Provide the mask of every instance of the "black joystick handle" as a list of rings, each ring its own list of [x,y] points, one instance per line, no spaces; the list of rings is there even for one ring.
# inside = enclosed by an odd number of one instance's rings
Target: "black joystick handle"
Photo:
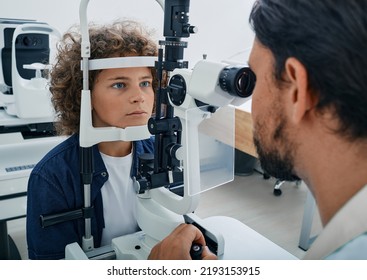
[[[202,254],[203,248],[201,244],[198,244],[194,243],[191,248],[190,251],[190,255],[193,261],[194,260],[201,260],[201,256]]]

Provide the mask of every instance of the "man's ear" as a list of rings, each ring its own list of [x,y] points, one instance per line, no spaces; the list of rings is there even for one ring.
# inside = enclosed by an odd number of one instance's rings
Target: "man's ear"
[[[294,57],[291,57],[286,60],[285,65],[285,71],[286,79],[289,84],[289,101],[291,105],[291,115],[292,121],[296,123],[300,122],[307,113],[311,109],[315,106],[317,101],[315,97],[313,92],[310,90],[308,76],[306,69],[302,63]]]

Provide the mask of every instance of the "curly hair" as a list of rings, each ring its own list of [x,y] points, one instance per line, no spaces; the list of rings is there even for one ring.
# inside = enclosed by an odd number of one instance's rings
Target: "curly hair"
[[[81,36],[78,27],[74,26],[67,31],[63,36],[57,47],[56,62],[50,73],[50,82],[51,100],[55,110],[57,118],[55,125],[58,135],[70,135],[79,132],[80,116],[81,93],[83,80],[83,74],[81,70]],[[151,37],[151,33],[138,23],[133,21],[118,21],[111,24],[98,26],[92,23],[89,27],[89,32],[91,52],[90,59],[131,56],[156,56],[158,52],[157,45]],[[93,85],[100,70],[89,71],[89,78],[90,90],[93,90]],[[156,70],[151,68],[153,78],[153,89],[157,88]]]

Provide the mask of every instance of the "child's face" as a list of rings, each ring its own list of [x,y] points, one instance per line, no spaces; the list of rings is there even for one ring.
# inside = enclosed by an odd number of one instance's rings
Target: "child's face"
[[[92,93],[92,107],[93,125],[96,127],[105,127],[110,126],[122,128],[133,126],[145,125],[150,117],[153,109],[154,99],[154,92],[152,86],[153,77],[151,71],[148,67],[136,67],[134,68],[119,68],[102,70],[97,76]]]

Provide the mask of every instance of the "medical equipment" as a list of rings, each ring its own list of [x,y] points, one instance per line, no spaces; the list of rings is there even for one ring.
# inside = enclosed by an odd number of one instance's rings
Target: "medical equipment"
[[[49,121],[53,121],[54,114],[51,105],[47,82],[47,78],[42,77],[42,72],[50,68],[49,62],[50,58],[50,42],[54,37],[59,38],[60,36],[59,32],[48,24],[29,20],[22,20],[0,19],[0,31],[3,40],[0,40],[1,56],[0,65],[0,104],[8,115],[15,116],[20,119],[26,119],[25,123],[39,123],[43,117],[43,122]]]
[[[10,19],[0,18],[0,25],[0,134],[0,227],[0,259],[10,259],[19,258],[16,247],[7,233],[7,221],[26,216],[26,197],[28,177],[33,167],[48,151],[61,142],[65,137],[54,137],[54,113],[52,109],[48,88],[48,80],[44,76],[42,71],[48,70],[52,51],[51,41],[55,38],[60,38],[58,31],[47,24],[31,20]]]
[[[151,134],[144,134],[148,127],[149,132],[155,136],[155,154],[146,161],[141,160],[141,172],[135,182],[139,199],[137,212],[138,223],[142,231],[136,234],[114,239],[112,243],[112,248],[118,259],[130,258],[135,259],[146,258],[152,246],[167,235],[180,223],[187,221],[200,225],[197,219],[190,213],[195,210],[198,204],[200,181],[197,180],[200,175],[198,144],[198,126],[201,121],[210,117],[219,107],[228,105],[236,99],[247,97],[251,94],[251,87],[243,88],[254,83],[254,77],[248,68],[228,68],[226,64],[203,61],[197,64],[191,72],[182,70],[188,67],[188,63],[183,60],[183,52],[187,45],[181,38],[186,38],[197,31],[188,21],[189,1],[165,1],[165,16],[164,31],[165,41],[160,41],[160,45],[165,47],[163,60],[163,48],[159,50],[158,61],[153,65],[157,68],[159,79],[159,85],[156,104],[156,116],[150,119],[147,127],[137,127],[125,129],[113,128],[93,128],[90,116],[90,93],[88,87],[88,71],[93,63],[89,59],[89,47],[88,34],[86,15],[87,1],[81,1],[80,10],[82,37],[82,69],[85,76],[82,97],[80,140],[85,163],[92,162],[89,148],[100,141],[99,130],[120,131],[108,140],[117,139],[128,141],[146,138]],[[81,170],[84,181],[85,201],[84,210],[79,211],[80,216],[91,206],[89,197],[92,169],[91,164],[82,164],[85,169]],[[93,238],[90,233],[90,216],[85,217],[86,232],[83,238],[83,251],[87,253],[100,250],[93,250]],[[146,62],[152,58],[120,58],[120,67],[154,66]],[[223,241],[221,236],[205,230],[206,235],[215,245],[215,250],[219,255],[223,254]],[[78,244],[71,244],[66,247],[66,258],[83,258]],[[98,68],[109,68],[116,59],[112,58],[94,62]],[[173,71],[173,75],[167,88],[162,87],[163,71],[169,72]],[[172,186],[177,186],[184,185],[182,196],[178,196],[168,189]],[[199,114],[189,114],[195,118],[188,120],[187,114],[189,109],[198,110]],[[139,245],[135,245],[135,252],[131,252],[129,247],[138,241]],[[42,217],[45,223],[54,223],[47,217]],[[165,116],[161,116],[162,106],[166,109]],[[94,139],[86,143],[83,139]],[[202,103],[197,106],[195,99]],[[174,107],[178,112],[174,115]],[[167,149],[172,152],[166,154]]]
[[[25,152],[21,146],[28,141],[34,142],[39,138],[44,138],[39,145],[50,147],[47,143],[50,139],[50,145],[54,146],[55,140],[44,136],[54,136],[53,124],[54,120],[54,114],[51,104],[47,78],[43,77],[42,72],[50,67],[51,43],[54,37],[59,38],[60,34],[57,30],[47,24],[31,20],[0,19],[0,48],[1,52],[0,63],[0,146],[11,144],[7,149],[14,148],[12,158],[1,157],[0,175],[5,177],[9,173],[26,169],[38,161],[26,162],[26,155],[31,159],[39,159],[45,154],[43,148],[35,149]],[[34,153],[38,151],[42,151],[40,155]],[[13,162],[17,158],[20,162]],[[24,151],[19,154],[20,150]]]
[[[0,63],[0,144],[7,143],[12,136],[17,137],[16,134],[21,133],[23,138],[37,138],[41,136],[54,136],[53,124],[54,120],[54,112],[52,108],[48,86],[48,81],[43,72],[47,71],[50,67],[50,59],[52,51],[51,43],[60,37],[59,32],[48,24],[32,20],[0,19],[0,48],[1,52]]]
[[[142,231],[136,234],[115,239],[112,243],[112,248],[115,252],[118,259],[130,258],[137,259],[146,258],[152,246],[167,235],[180,223],[189,221],[199,226],[198,219],[189,214],[196,209],[199,199],[200,175],[198,131],[198,125],[204,120],[209,118],[217,109],[243,97],[248,97],[251,93],[254,80],[254,76],[248,68],[240,68],[230,67],[226,64],[203,61],[197,64],[193,70],[183,70],[189,66],[183,59],[183,52],[187,45],[181,38],[186,38],[197,31],[196,27],[191,26],[188,22],[189,1],[165,1],[164,34],[166,40],[158,42],[164,47],[164,60],[162,47],[159,51],[158,61],[155,62],[159,78],[159,85],[156,104],[156,115],[148,123],[149,132],[155,136],[155,154],[140,159],[141,171],[135,181],[136,188],[139,198],[137,214],[138,223]],[[214,243],[213,248],[219,255],[223,254],[223,242],[222,237],[205,230],[209,243]],[[66,252],[66,258],[80,258],[82,254],[77,244],[67,245]],[[167,88],[163,88],[162,83],[163,71],[172,72],[172,77]],[[84,238],[83,251],[92,251],[89,229]],[[171,192],[170,187],[184,185],[182,197]],[[81,17],[86,24],[84,13],[86,1],[81,1]],[[92,65],[83,57],[83,71]],[[161,116],[162,106],[166,107],[165,116]],[[86,38],[87,28],[81,28]],[[122,67],[126,66],[126,59],[119,59],[125,63]],[[87,126],[91,127],[90,118]],[[82,56],[88,53],[82,51]],[[131,251],[131,244],[135,244]],[[84,41],[85,47],[89,44]],[[176,108],[176,117],[173,113]]]
[[[90,60],[86,10],[89,0],[81,0],[80,9],[82,40],[82,68],[84,77],[82,94],[80,140],[82,159],[81,172],[84,186],[85,204],[82,209],[55,215],[42,217],[43,226],[48,226],[71,219],[84,218],[86,231],[82,239],[82,246],[76,243],[67,245],[65,251],[65,259],[146,259],[152,247],[166,236],[180,223],[192,223],[202,230],[211,249],[221,258],[233,258],[232,254],[225,256],[225,240],[229,235],[224,236],[218,228],[219,223],[232,224],[229,228],[235,232],[240,228],[238,222],[233,226],[233,219],[201,219],[192,213],[198,205],[201,186],[207,183],[207,188],[213,187],[233,179],[233,108],[227,105],[245,101],[251,93],[255,78],[249,68],[232,66],[225,63],[217,63],[204,60],[196,64],[192,70],[188,70],[188,62],[183,61],[183,52],[187,45],[181,38],[186,38],[197,31],[188,21],[189,0],[167,0],[164,4],[165,15],[164,32],[165,40],[160,42],[159,58],[142,57],[116,58],[97,60]],[[155,155],[145,155],[140,158],[140,172],[134,180],[138,198],[137,218],[141,231],[113,239],[111,245],[99,248],[93,248],[93,238],[90,227],[91,221],[90,185],[93,171],[91,146],[102,141],[122,140],[129,141],[145,138],[155,134]],[[88,73],[90,69],[104,69],[114,67],[139,67],[156,67],[159,78],[159,85],[156,103],[156,115],[150,119],[147,126],[135,127],[125,129],[117,128],[93,128],[90,116],[90,94],[88,82]],[[206,141],[209,137],[205,136],[205,144],[201,145],[199,139],[199,126],[205,122],[203,129],[208,129],[209,125],[206,121],[216,119],[216,115],[232,129],[229,139],[224,139],[223,135],[211,142]],[[206,150],[219,155],[219,160],[208,156],[201,159],[199,155],[201,150]],[[164,74],[171,75],[168,86],[164,87],[163,78]],[[229,241],[228,252],[233,251],[233,242]],[[221,181],[211,182],[215,173]],[[173,190],[181,189],[183,185],[183,191],[178,195]],[[209,174],[204,181],[201,172]],[[209,134],[222,129],[209,129]],[[230,122],[225,121],[224,116],[229,116]],[[224,146],[224,153],[217,149]],[[226,163],[223,159],[230,159]]]

